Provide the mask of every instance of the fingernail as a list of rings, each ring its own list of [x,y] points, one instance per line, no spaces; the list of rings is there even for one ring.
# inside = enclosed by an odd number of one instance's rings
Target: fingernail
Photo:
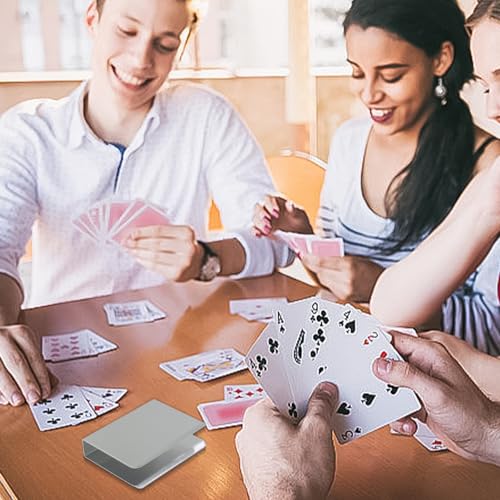
[[[11,404],[15,406],[19,405],[23,403],[23,399],[22,395],[18,392],[16,392],[12,394],[11,399]]]
[[[273,217],[278,218],[279,216],[279,210],[275,209],[272,212]]]
[[[377,363],[377,370],[382,373],[388,373],[390,372],[392,368],[392,364],[391,360],[389,360],[382,358],[378,358]]]
[[[32,390],[28,392],[27,398],[30,403],[35,403],[40,400],[40,395],[37,391],[33,390]]]
[[[8,400],[2,395],[0,395],[0,405],[6,405],[8,404]]]
[[[338,392],[337,388],[334,384],[326,382],[323,382],[318,385],[318,391],[323,392],[327,393],[330,397],[336,397]]]
[[[410,424],[408,423],[404,423],[402,426],[402,431],[406,434],[410,434],[412,430],[412,428]]]

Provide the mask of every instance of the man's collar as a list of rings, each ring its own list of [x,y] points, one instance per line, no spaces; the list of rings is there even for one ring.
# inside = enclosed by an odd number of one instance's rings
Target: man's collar
[[[85,98],[88,92],[89,81],[85,81],[78,87],[73,96],[73,102],[71,108],[71,117],[69,125],[68,148],[75,149],[81,146],[85,137],[90,136],[94,139],[98,139],[90,128],[85,119],[84,112],[84,104]],[[130,145],[135,149],[141,146],[144,142],[145,134],[153,132],[160,125],[160,96],[156,95],[153,100],[153,103],[135,137]]]

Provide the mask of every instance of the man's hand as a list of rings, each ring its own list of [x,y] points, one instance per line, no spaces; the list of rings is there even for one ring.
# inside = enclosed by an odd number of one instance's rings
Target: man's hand
[[[394,345],[399,353],[406,358],[407,362],[390,360],[378,358],[372,367],[375,375],[382,380],[393,385],[410,388],[416,392],[423,404],[424,409],[415,416],[427,423],[433,432],[444,441],[451,450],[466,458],[490,462],[500,464],[500,407],[488,399],[471,380],[457,362],[441,344],[421,338],[416,338],[392,331]],[[415,434],[416,424],[408,417],[393,424],[394,429],[405,434]]]
[[[337,257],[320,257],[310,254],[305,254],[301,260],[304,265],[316,278],[322,286],[328,289],[339,299],[344,301],[369,302],[373,289],[378,278],[384,269],[377,264],[366,258],[353,256]]]
[[[36,336],[28,326],[22,325],[0,326],[0,404],[18,406],[25,402],[34,403],[43,398],[49,397],[52,388],[56,383],[56,379],[51,375],[46,366],[37,344]]]
[[[284,500],[294,498],[319,500],[326,497],[333,482],[335,470],[335,452],[332,439],[333,419],[339,392],[334,384],[324,382],[317,387],[311,396],[307,413],[299,424],[295,425],[281,415],[269,399],[265,399],[247,410],[244,417],[243,427],[236,437],[236,444],[240,459],[240,463],[244,481],[251,499],[275,499]]]
[[[161,274],[169,280],[182,282],[199,277],[204,252],[202,247],[198,244],[193,229],[188,226],[170,226],[152,226],[136,229],[129,235],[124,243],[124,247],[145,267]]]
[[[254,209],[253,223],[255,235],[260,236],[268,236],[274,231],[279,230],[298,233],[309,234],[313,234],[314,232],[307,215],[303,209],[294,205],[291,201],[280,197],[267,195],[262,203],[257,204]]]

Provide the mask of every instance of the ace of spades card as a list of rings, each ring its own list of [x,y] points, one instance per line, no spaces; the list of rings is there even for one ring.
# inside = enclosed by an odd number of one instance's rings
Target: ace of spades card
[[[250,349],[245,359],[247,366],[260,385],[265,386],[266,394],[270,397],[275,405],[282,414],[286,415],[294,421],[297,421],[299,417],[297,410],[297,406],[290,388],[288,377],[284,364],[282,345],[284,334],[280,333],[279,329],[275,323],[269,323],[257,340]]]

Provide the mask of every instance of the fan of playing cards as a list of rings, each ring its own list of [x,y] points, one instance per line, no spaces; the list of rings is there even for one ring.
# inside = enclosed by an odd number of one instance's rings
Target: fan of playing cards
[[[30,404],[30,408],[34,418],[40,430],[45,431],[68,426],[74,426],[96,418],[114,409],[119,407],[118,401],[126,394],[127,390],[118,388],[84,387],[73,385],[59,385],[49,398],[40,401],[34,404]]]
[[[73,221],[73,225],[81,232],[97,243],[114,243],[121,244],[133,230],[140,227],[160,225],[167,225],[170,223],[166,214],[161,210],[150,203],[139,199],[126,201],[108,200],[95,204]]]
[[[391,338],[374,318],[348,305],[344,306],[315,298],[280,305],[274,312],[274,321],[267,326],[249,352],[246,359],[249,369],[282,414],[297,422],[304,416],[311,393],[320,381],[330,381],[336,384],[339,390],[339,403],[334,416],[334,431],[339,443],[344,444],[420,409],[420,404],[412,390],[388,385],[377,378],[372,372],[372,362],[379,357],[398,360],[402,359],[390,342]]]

